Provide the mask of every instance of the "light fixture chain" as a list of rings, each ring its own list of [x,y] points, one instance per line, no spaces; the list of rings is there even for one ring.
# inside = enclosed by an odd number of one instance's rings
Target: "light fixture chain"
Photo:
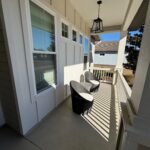
[[[98,19],[100,16],[100,3],[98,6]]]

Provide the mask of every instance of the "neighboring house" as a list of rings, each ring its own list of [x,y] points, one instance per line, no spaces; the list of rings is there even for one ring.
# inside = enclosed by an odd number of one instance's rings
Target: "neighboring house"
[[[117,41],[99,41],[101,42],[97,42],[95,46],[94,62],[94,64],[104,65],[105,67],[105,65],[108,66],[106,65],[111,66],[115,66],[117,64],[118,50],[119,42]],[[127,62],[126,57],[126,53],[124,56],[124,63],[126,63]]]
[[[97,43],[95,47],[94,62],[94,64],[107,65],[111,65],[115,66],[117,63],[118,48],[119,42],[115,41],[107,42],[103,41],[101,41]]]

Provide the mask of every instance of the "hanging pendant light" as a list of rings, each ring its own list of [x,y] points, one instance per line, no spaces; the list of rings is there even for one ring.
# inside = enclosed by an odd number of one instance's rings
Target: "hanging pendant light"
[[[103,20],[99,17],[100,11],[100,6],[102,3],[103,2],[99,0],[98,2],[97,0],[98,8],[98,18],[96,19],[94,19],[93,24],[91,30],[91,32],[98,33],[99,32],[103,32]]]

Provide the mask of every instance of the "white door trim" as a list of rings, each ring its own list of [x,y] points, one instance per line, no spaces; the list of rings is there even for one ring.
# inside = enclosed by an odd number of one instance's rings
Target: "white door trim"
[[[33,53],[33,44],[32,31],[31,18],[30,11],[30,7],[29,0],[20,0],[21,18],[22,20],[23,32],[25,44],[24,43],[25,48],[26,64],[27,64],[28,76],[30,88],[31,102],[37,101],[37,98],[40,93],[45,92],[49,92],[51,87],[39,93],[37,93],[36,88],[35,75],[34,70]],[[57,81],[56,81],[58,84],[58,73],[57,75],[58,69],[58,61],[57,42],[58,44],[57,37],[57,24],[56,13],[53,11],[47,6],[38,0],[31,0],[32,2],[36,4],[40,7],[46,11],[50,14],[54,16],[55,24],[55,46],[56,50],[55,50],[54,54],[56,54],[56,77]],[[54,86],[55,89],[58,86]]]

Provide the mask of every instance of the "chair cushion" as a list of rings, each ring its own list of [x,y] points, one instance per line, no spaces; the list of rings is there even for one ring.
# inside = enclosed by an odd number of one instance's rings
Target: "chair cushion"
[[[87,93],[79,93],[80,96],[89,101],[93,101],[93,96]]]
[[[89,92],[92,86],[92,84],[87,82],[81,82],[81,86],[82,84],[86,90],[87,89]]]
[[[90,80],[91,83],[95,85],[99,85],[99,82],[95,80]]]

